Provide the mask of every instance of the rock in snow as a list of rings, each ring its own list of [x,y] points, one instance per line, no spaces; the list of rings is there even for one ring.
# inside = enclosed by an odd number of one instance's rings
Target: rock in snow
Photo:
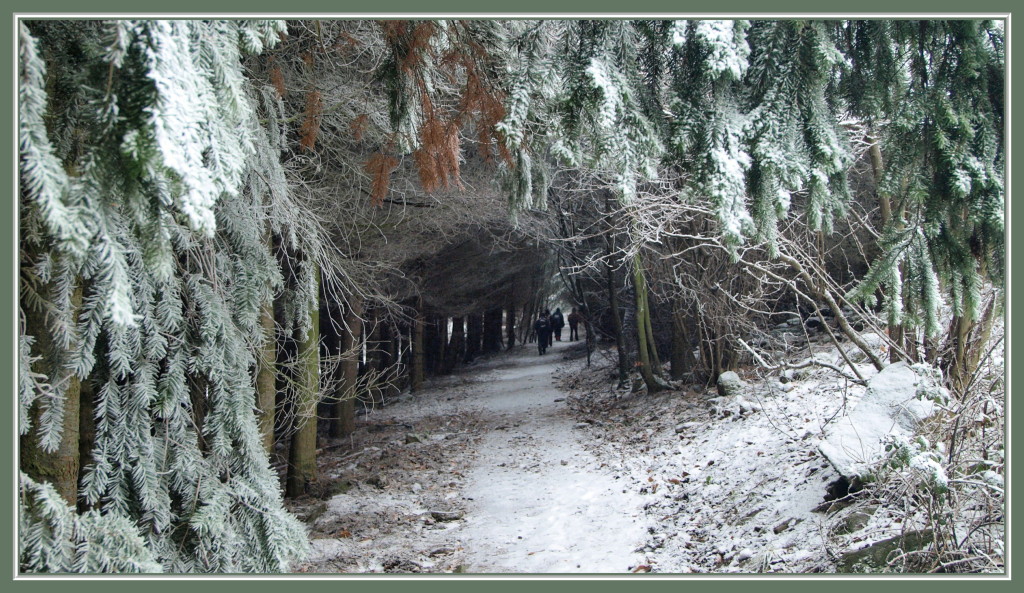
[[[904,361],[889,366],[868,381],[866,393],[853,409],[826,427],[819,450],[843,477],[860,477],[884,457],[884,440],[888,435],[909,437],[913,435],[919,423],[934,413],[935,405],[931,398],[942,397],[944,391],[923,365],[908,366]]]
[[[742,391],[744,385],[743,381],[739,378],[738,374],[732,371],[727,371],[719,375],[717,382],[719,395],[726,396],[730,396],[739,395]]]

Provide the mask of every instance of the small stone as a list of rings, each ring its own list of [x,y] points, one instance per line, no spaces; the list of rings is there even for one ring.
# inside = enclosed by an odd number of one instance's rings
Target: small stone
[[[455,521],[464,518],[464,513],[461,511],[448,511],[432,510],[430,513],[431,517],[437,521],[442,522]]]
[[[779,534],[781,533],[789,528],[793,520],[794,519],[790,518],[778,524],[772,529],[775,534]]]
[[[738,395],[743,389],[744,383],[734,371],[727,371],[719,375],[717,382],[718,393],[723,396]]]

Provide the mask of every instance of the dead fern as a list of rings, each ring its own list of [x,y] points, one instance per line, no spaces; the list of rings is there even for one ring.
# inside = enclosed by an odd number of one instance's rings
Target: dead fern
[[[323,110],[322,97],[321,93],[316,90],[311,90],[307,95],[306,105],[304,113],[304,118],[300,128],[301,137],[300,142],[300,146],[305,150],[313,150],[319,133],[322,114]]]
[[[271,66],[269,74],[271,84],[276,90],[278,98],[282,98],[285,96],[286,90],[285,82],[283,72],[279,65],[276,62],[272,56],[270,60]]]
[[[396,157],[378,152],[373,154],[365,164],[365,170],[372,177],[371,192],[371,206],[377,206],[381,205],[388,192],[390,183],[390,176],[397,168],[399,163]]]

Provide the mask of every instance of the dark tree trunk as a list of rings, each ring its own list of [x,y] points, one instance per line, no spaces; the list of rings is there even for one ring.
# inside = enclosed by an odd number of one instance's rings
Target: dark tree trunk
[[[537,304],[535,300],[532,300],[523,305],[523,313],[520,322],[519,333],[520,331],[520,342],[524,344],[533,342],[536,338],[535,332],[533,330],[533,322],[537,317]]]
[[[453,317],[451,337],[448,344],[446,352],[444,370],[445,374],[451,373],[458,365],[459,361],[463,359],[465,347],[465,321],[463,317]]]
[[[606,265],[607,287],[613,327],[613,331],[615,335],[618,355],[618,384],[620,387],[626,384],[628,380],[629,370],[629,359],[623,327],[623,322],[621,317],[614,271],[610,265]]]
[[[80,393],[79,448],[79,474],[77,482],[79,485],[84,474],[84,469],[93,463],[93,449],[96,443],[96,427],[94,414],[95,410],[95,391],[92,381],[87,379],[81,382]],[[89,510],[84,500],[79,500],[77,510],[81,513]]]
[[[636,305],[636,319],[637,341],[639,359],[638,364],[640,373],[647,388],[648,393],[654,393],[664,388],[658,380],[661,371],[654,338],[651,327],[648,300],[647,285],[639,255],[635,255],[633,266],[633,274]]]
[[[425,341],[425,320],[421,306],[416,312],[412,330],[412,355],[411,388],[412,392],[418,392],[422,390],[425,377],[425,372],[426,358],[424,349]]]
[[[357,395],[358,370],[362,352],[361,344],[362,328],[362,298],[352,294],[349,298],[349,307],[345,315],[345,327],[342,332],[340,342],[340,372],[341,378],[335,394],[336,401],[332,415],[329,432],[330,436],[336,438],[348,436],[355,430],[355,399]]]
[[[466,337],[464,361],[468,362],[474,359],[481,351],[481,347],[484,330],[484,320],[482,315],[477,313],[466,316]]]
[[[255,387],[257,400],[256,404],[262,441],[265,449],[269,453],[273,452],[276,403],[277,390],[276,385],[276,362],[277,348],[275,332],[274,306],[272,301],[263,305],[260,320],[264,343],[258,354],[256,383]]]
[[[428,317],[421,312],[420,314],[423,320],[423,340],[424,378],[428,375],[436,375],[437,355],[440,349],[437,324],[433,317]]]
[[[360,395],[360,399],[366,400],[372,405],[377,405],[381,400],[380,381],[382,366],[382,352],[383,346],[381,336],[382,325],[377,318],[376,309],[372,309],[367,313],[366,320],[369,325],[369,329],[363,327],[366,335],[366,359],[362,372],[363,376],[362,383],[364,389]]]
[[[516,309],[515,304],[510,302],[507,307],[505,313],[505,326],[507,345],[507,349],[511,350],[514,346],[516,342],[516,323],[515,319],[516,315]]]
[[[502,347],[502,316],[503,312],[500,307],[496,307],[487,310],[484,316],[483,335],[483,352],[489,354],[501,351]]]
[[[290,446],[286,494],[291,497],[300,496],[310,491],[310,487],[318,481],[318,473],[316,456],[317,422],[316,410],[319,398],[319,339],[320,335],[319,320],[319,308],[314,306],[309,319],[310,329],[298,337],[295,415],[295,429]],[[318,267],[315,272],[318,289],[320,282],[320,272]]]
[[[256,395],[256,405],[261,436],[264,447],[268,454],[273,452],[275,435],[276,408],[277,392],[276,384],[277,378],[277,343],[274,301],[272,297],[261,309],[260,323],[264,341],[260,350],[257,354],[257,373],[255,385]],[[273,235],[267,232],[264,241],[268,248],[274,249]]]
[[[443,316],[435,319],[436,328],[437,332],[436,337],[437,340],[435,353],[436,353],[435,365],[433,369],[434,374],[439,375],[445,373],[445,366],[448,347],[448,318]]]
[[[671,376],[672,380],[683,380],[687,374],[692,372],[695,363],[690,339],[689,327],[683,311],[678,302],[672,316],[672,327],[673,331],[672,338]]]
[[[52,383],[66,380],[67,384],[64,395],[61,437],[56,449],[50,453],[42,449],[37,437],[41,412],[38,401],[30,409],[31,431],[19,439],[20,469],[38,482],[50,482],[69,505],[76,508],[80,462],[80,413],[82,393],[80,378],[61,370],[49,368],[40,361],[33,365],[33,371],[47,375]],[[44,313],[29,308],[26,315],[26,332],[35,338],[33,352],[44,354],[56,347],[52,342]],[[72,294],[71,299],[76,318],[82,303],[83,290],[80,284]]]

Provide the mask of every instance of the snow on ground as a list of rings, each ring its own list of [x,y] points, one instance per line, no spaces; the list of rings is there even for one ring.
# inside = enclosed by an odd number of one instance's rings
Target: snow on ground
[[[457,374],[432,381],[422,393],[405,396],[360,418],[356,434],[346,442],[326,443],[321,460],[326,487],[325,501],[297,501],[292,508],[309,521],[315,555],[297,570],[321,572],[621,573],[638,572],[832,572],[836,567],[827,550],[844,513],[816,512],[837,473],[817,449],[824,428],[864,392],[832,371],[813,367],[796,372],[789,383],[741,372],[748,386],[741,400],[721,398],[713,391],[678,390],[651,395],[614,390],[610,357],[595,355],[594,367],[586,368],[581,343],[556,342],[544,357],[528,346],[470,365]]]
[[[629,471],[635,487],[647,496],[646,511],[656,529],[645,546],[646,560],[652,571],[667,573],[714,572],[786,572],[831,571],[824,552],[829,519],[814,510],[823,503],[828,485],[840,477],[817,451],[819,431],[842,405],[842,383],[837,384],[816,370],[788,388],[772,382],[752,381],[742,401],[752,400],[754,405],[726,405],[713,388],[706,392],[678,391],[649,395],[591,392],[575,401],[581,412],[597,419],[595,430],[605,433],[601,441],[623,442],[627,448],[618,452],[619,462]]]
[[[559,354],[571,345],[558,342],[544,356],[521,359],[519,368],[495,371],[483,378],[488,389],[473,404],[500,424],[482,438],[472,470],[467,474],[467,525],[462,535],[467,552],[467,572],[591,573],[625,572],[640,563],[634,550],[643,544],[646,533],[639,494],[622,488],[620,477],[603,468],[599,457],[582,446],[588,437],[580,432],[567,412],[564,395],[553,386]]]

